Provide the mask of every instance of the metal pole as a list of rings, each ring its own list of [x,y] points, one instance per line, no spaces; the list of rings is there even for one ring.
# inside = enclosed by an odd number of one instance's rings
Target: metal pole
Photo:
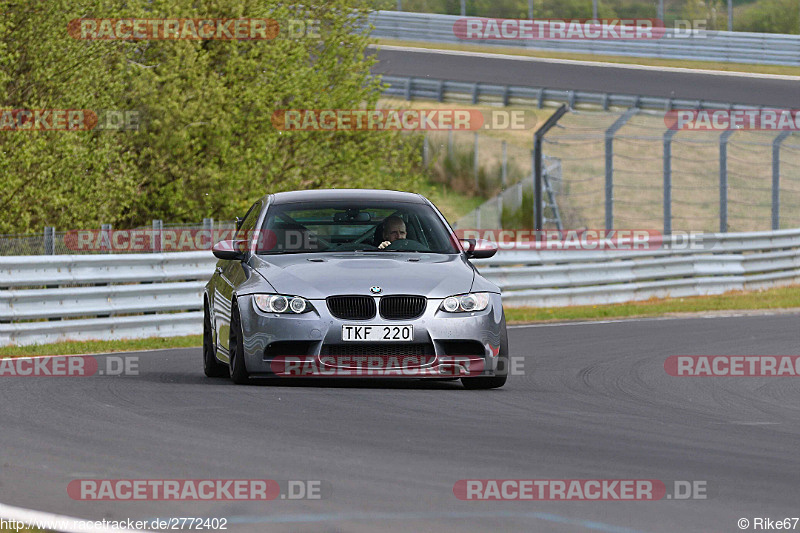
[[[215,244],[213,233],[213,228],[214,218],[203,218],[203,230],[208,232],[210,244],[209,249]]]
[[[476,132],[474,135],[474,162],[473,160],[475,185],[476,191],[480,191],[479,176],[479,134]]]
[[[162,234],[163,224],[162,220],[154,219],[152,223],[151,248],[154,253],[160,253],[162,250]]]
[[[504,139],[502,142],[502,156],[501,179],[501,189],[505,190],[507,182],[507,143]]]
[[[532,217],[535,230],[541,230],[543,226],[543,212],[540,220],[539,214],[542,200],[542,179],[540,178],[542,174],[542,166],[540,162],[542,151],[542,142],[536,134],[534,137],[534,148],[531,152],[531,157],[534,199],[532,209]],[[520,202],[524,198],[522,188],[522,181],[518,185],[520,188]],[[521,210],[521,215],[525,213]]]
[[[727,155],[727,148],[728,140],[735,130],[728,130],[720,135],[719,158],[719,174],[720,214],[720,232],[725,234],[728,230],[728,178]]]
[[[460,11],[461,16],[465,16],[466,14],[466,0],[461,0],[460,4],[460,8],[461,12]]]
[[[657,17],[663,24],[664,16],[664,0],[659,0],[658,3],[657,13]]]
[[[672,190],[671,177],[671,149],[672,137],[676,134],[678,130],[667,130],[663,136],[663,228],[664,236],[671,235],[671,224],[672,220],[671,207],[671,194]]]
[[[396,10],[398,11],[402,11],[402,0],[397,0],[397,5]]]
[[[533,19],[534,15],[533,13],[534,9],[534,0],[528,0],[528,17],[529,19]]]
[[[592,18],[596,20],[598,19],[598,0],[592,0]]]
[[[101,224],[101,230],[102,234],[101,239],[101,247],[105,246],[106,241],[108,244],[108,249],[106,253],[113,253],[111,242],[111,238],[112,224]]]
[[[425,167],[428,167],[430,162],[429,145],[429,141],[428,132],[425,132],[423,139],[423,162]]]
[[[780,145],[791,133],[791,131],[783,131],[773,140],[772,148],[772,230],[778,230],[780,226]]]
[[[638,112],[637,107],[630,108],[613,123],[605,132],[605,229],[609,230],[613,229],[613,139],[615,134],[632,116]]]
[[[452,159],[454,140],[454,134],[452,129],[451,129],[449,130],[448,131],[448,140],[447,159],[450,160]]]
[[[55,255],[55,227],[46,226],[44,229],[44,255]]]
[[[727,28],[729,32],[733,32],[733,4],[732,0],[728,0],[727,2],[728,14],[728,21]]]
[[[502,190],[497,196],[498,221],[498,228],[501,229],[503,228],[503,196],[504,192]]]
[[[542,161],[543,157],[542,150],[542,142],[545,135],[561,118],[569,110],[566,104],[562,104],[534,134],[533,169],[533,173],[534,204],[533,209],[535,230],[542,230],[544,223],[542,184]]]

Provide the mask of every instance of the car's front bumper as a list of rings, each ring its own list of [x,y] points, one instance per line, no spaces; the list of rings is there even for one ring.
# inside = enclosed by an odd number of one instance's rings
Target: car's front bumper
[[[500,295],[492,292],[487,310],[473,313],[447,313],[438,309],[443,299],[428,299],[425,311],[420,317],[412,320],[386,320],[379,315],[367,321],[342,320],[331,315],[324,300],[312,300],[314,311],[298,315],[266,313],[256,307],[252,295],[238,297],[238,303],[241,319],[246,366],[249,373],[254,376],[289,375],[340,377],[440,378],[474,376],[491,376],[504,369],[497,362],[507,354],[507,342]],[[342,325],[396,326],[413,325],[413,339],[408,343],[413,350],[404,355],[404,343],[392,342],[366,343],[342,341]],[[287,362],[290,368],[301,373],[287,373]]]

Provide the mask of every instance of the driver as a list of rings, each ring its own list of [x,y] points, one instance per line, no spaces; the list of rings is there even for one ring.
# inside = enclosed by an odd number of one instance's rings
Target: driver
[[[384,241],[377,247],[380,249],[384,249],[396,240],[406,239],[407,235],[406,226],[402,218],[393,215],[386,218],[383,223],[383,236]]]

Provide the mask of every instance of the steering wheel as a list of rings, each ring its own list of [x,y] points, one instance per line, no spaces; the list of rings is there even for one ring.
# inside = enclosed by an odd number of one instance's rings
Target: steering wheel
[[[386,246],[383,250],[395,250],[422,251],[428,251],[428,248],[418,241],[411,239],[398,239]]]

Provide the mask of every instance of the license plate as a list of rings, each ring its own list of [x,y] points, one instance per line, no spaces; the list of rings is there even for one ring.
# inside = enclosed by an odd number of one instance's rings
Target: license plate
[[[380,341],[409,342],[413,340],[413,326],[409,325],[394,325],[390,326],[386,325],[342,325],[342,341]]]

